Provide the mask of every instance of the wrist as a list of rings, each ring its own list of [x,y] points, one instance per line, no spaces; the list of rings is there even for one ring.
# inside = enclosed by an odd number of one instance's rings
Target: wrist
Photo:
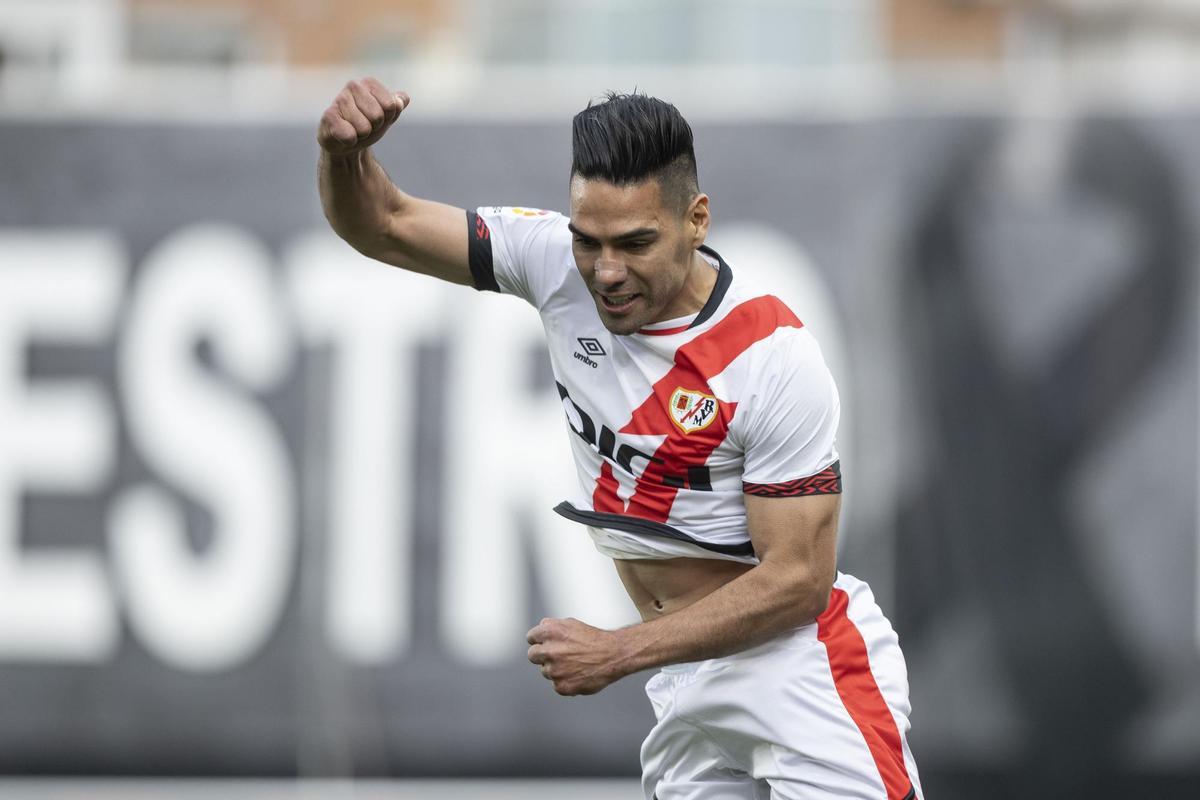
[[[662,666],[653,658],[653,631],[648,627],[648,623],[637,623],[637,624],[613,631],[616,648],[616,653],[611,663],[616,674],[614,680],[653,667]]]
[[[346,152],[338,153],[326,149],[322,149],[322,157],[330,167],[336,170],[360,172],[364,170],[370,159],[370,147],[365,147]]]

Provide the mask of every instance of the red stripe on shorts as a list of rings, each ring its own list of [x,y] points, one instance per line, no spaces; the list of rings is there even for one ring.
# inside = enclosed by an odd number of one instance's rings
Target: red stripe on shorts
[[[834,683],[846,709],[861,732],[869,748],[886,790],[888,800],[904,800],[914,786],[906,771],[900,733],[870,669],[866,645],[859,631],[847,614],[849,598],[845,591],[836,588],[832,590],[829,606],[817,619],[819,639],[826,647]]]

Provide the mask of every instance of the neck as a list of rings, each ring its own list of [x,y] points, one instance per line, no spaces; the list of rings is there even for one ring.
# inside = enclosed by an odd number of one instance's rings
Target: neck
[[[718,272],[698,250],[693,252],[692,259],[692,266],[686,283],[681,293],[686,303],[686,310],[676,316],[699,312],[707,302],[713,291],[717,278]]]
[[[650,324],[666,321],[697,313],[704,307],[712,293],[717,279],[718,271],[697,250],[692,253],[691,267],[684,284],[677,296]]]

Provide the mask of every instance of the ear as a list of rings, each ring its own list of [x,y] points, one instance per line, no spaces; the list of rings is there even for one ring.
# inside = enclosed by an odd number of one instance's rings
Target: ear
[[[709,199],[706,194],[700,193],[692,201],[685,214],[687,224],[691,227],[692,239],[692,249],[698,248],[705,241],[711,220],[709,205]]]

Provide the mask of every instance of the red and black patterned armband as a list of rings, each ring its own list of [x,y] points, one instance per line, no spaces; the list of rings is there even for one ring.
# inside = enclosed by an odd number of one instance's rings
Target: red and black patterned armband
[[[468,264],[474,288],[481,291],[499,292],[500,288],[495,278],[491,231],[485,220],[475,212],[468,210],[466,213],[468,229]]]
[[[766,484],[743,482],[743,493],[751,495],[769,497],[788,497],[827,494],[841,494],[842,488],[840,461],[835,461],[831,466],[820,472],[811,476],[790,481]]]

